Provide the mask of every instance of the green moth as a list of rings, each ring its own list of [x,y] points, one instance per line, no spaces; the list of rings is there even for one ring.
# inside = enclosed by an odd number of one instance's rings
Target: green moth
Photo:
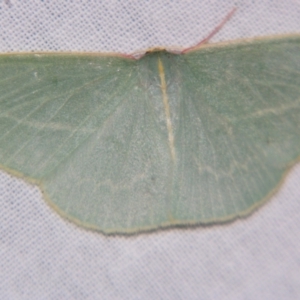
[[[0,164],[3,169],[38,185],[48,203],[62,215],[81,225],[108,233],[121,233],[136,232],[177,225],[208,224],[231,220],[248,214],[272,195],[278,188],[288,170],[300,158],[300,37],[296,35],[203,46],[197,50],[178,55],[163,51],[151,51],[138,60],[116,55],[34,54],[9,54],[0,56]]]

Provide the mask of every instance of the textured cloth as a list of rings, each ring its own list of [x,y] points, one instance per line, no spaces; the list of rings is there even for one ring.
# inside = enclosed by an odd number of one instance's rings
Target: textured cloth
[[[61,218],[46,204],[37,188],[0,171],[0,299],[273,299],[300,299],[300,168],[299,163],[292,171],[278,193],[260,209],[247,218],[224,225],[189,229],[172,229],[127,237],[121,236],[107,236],[83,229]],[[234,6],[238,7],[236,14],[210,42],[248,37],[300,32],[300,0],[220,1],[179,0],[169,1],[153,0],[61,1],[26,1],[8,0],[0,2],[0,51],[57,51],[116,52],[129,53],[154,46],[181,47],[185,48],[195,44],[208,35]]]

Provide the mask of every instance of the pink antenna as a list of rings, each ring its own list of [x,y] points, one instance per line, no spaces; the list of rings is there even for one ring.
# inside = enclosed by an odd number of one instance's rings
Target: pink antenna
[[[236,11],[237,9],[237,7],[234,7],[227,15],[217,27],[205,38],[195,45],[185,49],[180,52],[182,54],[186,53],[195,49],[208,42],[213,36],[219,32],[222,28],[232,17]]]
[[[236,11],[238,7],[234,7],[226,16],[218,26],[205,38],[195,45],[188,48],[182,50],[178,52],[178,51],[175,52],[168,50],[167,51],[178,54],[183,54],[193,50],[199,47],[203,44],[207,43],[213,36],[219,32],[222,28],[232,17]],[[145,52],[141,52],[143,53],[127,54],[118,54],[122,57],[130,59],[137,60],[139,59],[145,55]]]

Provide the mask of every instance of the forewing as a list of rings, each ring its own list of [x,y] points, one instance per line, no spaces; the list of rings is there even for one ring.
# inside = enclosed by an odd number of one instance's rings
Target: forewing
[[[179,124],[175,139],[179,155],[178,160],[176,192],[178,199],[173,202],[173,214],[175,219],[192,223],[207,223],[231,219],[245,214],[261,203],[277,189],[286,172],[299,157],[300,153],[300,38],[284,38],[249,42],[238,45],[234,44],[218,48],[213,47],[189,53],[183,57],[178,63],[182,76],[181,98]]]
[[[150,74],[147,60],[142,63],[127,59],[115,57],[60,55],[10,55],[1,57],[0,69],[0,113],[0,160],[5,169],[11,170],[32,179],[40,185],[48,202],[64,215],[78,223],[105,231],[127,231],[140,228],[152,227],[163,222],[166,218],[166,188],[170,175],[170,161],[167,145],[154,110],[160,88],[154,77]]]

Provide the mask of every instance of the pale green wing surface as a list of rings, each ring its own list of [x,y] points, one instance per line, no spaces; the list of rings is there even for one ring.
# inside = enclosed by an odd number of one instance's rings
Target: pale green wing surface
[[[232,219],[249,212],[275,191],[288,168],[300,157],[300,38],[296,37],[214,47],[208,47],[183,55],[175,55],[164,52],[151,53],[137,61],[119,57],[106,56],[70,55],[1,55],[0,61],[0,163],[4,169],[34,181],[40,186],[47,200],[62,214],[80,224],[106,232],[132,232],[173,225],[211,223]],[[162,69],[158,67],[160,60]]]
[[[299,159],[300,151],[300,38],[259,41],[248,44],[233,45],[222,48],[208,48],[184,56],[177,67],[182,78],[181,103],[178,115],[177,133],[175,139],[178,152],[178,166],[176,170],[175,193],[177,201],[173,201],[173,214],[176,219],[197,222],[212,222],[244,215],[258,205],[275,191],[289,167]]]

